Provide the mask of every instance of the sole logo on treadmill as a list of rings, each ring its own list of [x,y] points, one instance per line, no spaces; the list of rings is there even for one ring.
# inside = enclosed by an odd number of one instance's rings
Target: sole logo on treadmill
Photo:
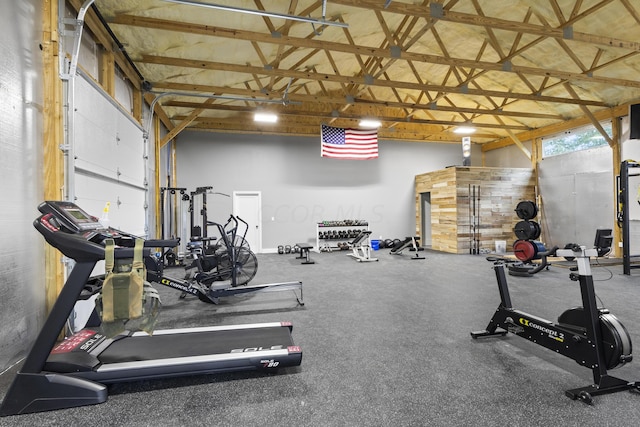
[[[95,346],[103,342],[106,337],[92,330],[85,329],[69,337],[52,349],[51,354],[68,353],[81,350],[88,352]]]
[[[237,349],[233,349],[229,352],[234,353],[240,353],[253,352],[266,351],[275,350],[279,350],[283,349],[283,345],[274,345],[276,346],[264,347],[253,347]]]

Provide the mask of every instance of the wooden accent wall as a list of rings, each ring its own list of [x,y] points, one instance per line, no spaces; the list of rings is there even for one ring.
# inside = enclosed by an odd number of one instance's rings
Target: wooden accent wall
[[[514,212],[517,203],[523,200],[535,200],[535,177],[533,169],[519,168],[454,167],[415,176],[416,220],[416,234],[422,236],[421,193],[430,193],[431,213],[431,231],[432,249],[450,253],[469,254],[471,232],[469,216],[470,206],[469,185],[480,187],[480,200],[476,207],[480,217],[480,248],[494,251],[496,240],[507,240],[507,251],[511,249],[515,238],[513,227],[520,220]]]

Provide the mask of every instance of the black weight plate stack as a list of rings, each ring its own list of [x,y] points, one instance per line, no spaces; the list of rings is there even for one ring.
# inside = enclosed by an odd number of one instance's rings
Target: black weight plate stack
[[[533,201],[520,201],[516,207],[515,211],[518,217],[526,221],[532,219],[536,217],[538,212],[538,209],[536,205]]]
[[[525,220],[517,223],[514,228],[514,232],[519,240],[534,240],[540,237],[541,230],[538,222]]]
[[[540,226],[537,222],[533,221],[530,221],[530,222],[536,230],[534,235],[536,236],[531,239],[535,240],[539,238],[541,234],[541,230]]]

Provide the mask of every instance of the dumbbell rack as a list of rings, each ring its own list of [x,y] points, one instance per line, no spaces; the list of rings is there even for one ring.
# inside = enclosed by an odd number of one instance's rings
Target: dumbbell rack
[[[349,242],[358,235],[361,230],[369,230],[368,221],[357,220],[357,222],[346,224],[345,221],[323,221],[316,224],[316,249],[319,253],[322,248],[331,249],[339,249],[338,243],[343,244]],[[328,238],[320,237],[321,235],[325,235],[325,232],[327,236],[332,236]]]

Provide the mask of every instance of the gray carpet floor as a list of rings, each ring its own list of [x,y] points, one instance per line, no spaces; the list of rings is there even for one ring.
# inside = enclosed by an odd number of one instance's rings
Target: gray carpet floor
[[[640,394],[625,392],[595,397],[593,407],[565,397],[564,390],[591,384],[591,371],[564,357],[512,335],[503,338],[472,340],[468,332],[485,328],[499,301],[494,272],[484,256],[454,255],[425,251],[426,260],[412,260],[410,251],[403,256],[392,256],[387,249],[374,252],[379,262],[359,263],[342,252],[311,254],[317,264],[303,265],[293,255],[259,254],[259,270],[252,284],[299,280],[303,282],[305,307],[299,307],[290,291],[229,298],[216,305],[205,304],[192,297],[180,300],[178,292],[165,288],[160,289],[164,308],[157,328],[236,324],[278,321],[292,321],[294,341],[303,348],[303,365],[270,374],[248,372],[115,384],[109,386],[109,399],[105,404],[0,419],[0,426],[94,425],[99,426],[243,426],[255,425],[354,426],[605,426],[637,425],[640,421]],[[566,308],[581,305],[578,283],[568,280],[569,269],[558,266],[530,278],[508,277],[515,307],[553,321]],[[598,297],[626,326],[635,342],[640,343],[638,304],[640,297],[640,272],[624,277],[621,266],[593,267]],[[640,380],[640,362],[632,362],[610,373],[630,381]],[[15,372],[0,375],[0,396],[4,394]]]

